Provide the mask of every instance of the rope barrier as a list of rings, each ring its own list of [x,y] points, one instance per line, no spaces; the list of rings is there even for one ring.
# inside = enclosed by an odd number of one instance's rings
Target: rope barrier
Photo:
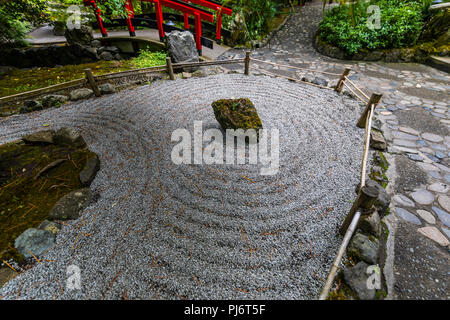
[[[355,89],[359,92],[368,100],[370,99],[362,90],[357,87],[359,86],[355,86],[357,85],[351,81],[347,76],[344,76],[347,81],[354,86]]]
[[[299,70],[303,70],[325,74],[335,76],[341,76],[341,74],[332,73],[323,71],[315,70],[304,68],[297,67],[288,65],[284,65],[271,62],[257,59],[253,58],[251,58],[251,60],[262,63],[264,63],[277,66],[290,68]]]
[[[298,79],[293,78],[277,74],[270,72],[266,70],[261,69],[257,69],[253,67],[250,67],[250,69],[256,70],[264,74],[271,75],[277,77],[285,78],[286,79],[291,81],[300,82],[317,87],[324,89],[333,90],[335,90],[332,88],[323,86]]]
[[[358,208],[355,213],[348,228],[345,233],[344,237],[334,261],[331,268],[324,287],[319,297],[320,300],[325,300],[327,299],[332,285],[342,259],[346,249],[358,225],[359,220],[361,216],[361,208]],[[365,185],[366,177],[367,158],[368,158],[370,143],[370,135],[373,115],[374,113],[375,104],[371,104],[366,123],[363,156],[361,168],[360,188],[360,192]],[[357,199],[355,202],[359,201]]]
[[[353,89],[344,82],[343,81],[343,85],[353,93],[361,102],[366,103],[368,102],[362,98],[357,94],[353,91]]]

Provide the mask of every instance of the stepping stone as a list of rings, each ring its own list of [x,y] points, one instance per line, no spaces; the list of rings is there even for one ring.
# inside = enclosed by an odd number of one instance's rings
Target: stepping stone
[[[419,218],[417,217],[413,214],[406,210],[402,208],[396,208],[396,212],[399,217],[408,222],[416,225],[420,225],[422,224]]]
[[[421,168],[426,171],[439,171],[439,167],[438,169],[435,165],[427,163],[419,163],[421,162],[417,163],[417,165]]]
[[[448,212],[450,212],[450,197],[449,197],[446,195],[439,195],[438,200],[439,204]]]
[[[415,147],[417,146],[415,142],[415,141],[410,140],[396,139],[394,138],[393,142],[394,144],[395,145],[407,147]]]
[[[418,136],[413,135],[402,132],[398,132],[394,131],[395,132],[392,132],[393,137],[398,139],[409,140],[418,140]]]
[[[438,216],[441,222],[445,225],[450,228],[450,214],[444,211],[437,207],[433,206],[432,208],[433,210]]]
[[[416,130],[408,127],[399,127],[399,130],[408,134],[414,135],[418,136],[419,134],[420,133]]]
[[[434,216],[429,212],[424,210],[417,210],[417,212],[421,218],[427,222],[427,223],[431,224],[435,224],[436,220]]]
[[[414,161],[422,161],[425,159],[421,156],[416,154],[413,154],[407,153],[408,158]]]
[[[409,207],[414,207],[415,205],[413,201],[407,197],[401,194],[400,194],[393,196],[393,200],[398,204],[402,206]]]
[[[438,143],[439,142],[443,141],[443,138],[441,136],[431,133],[423,133],[422,136],[422,138],[429,141]]]
[[[416,202],[423,205],[428,205],[434,202],[434,195],[430,192],[426,190],[421,189],[413,192],[410,195],[413,199]]]
[[[446,193],[450,191],[450,185],[440,182],[435,182],[427,187],[428,190],[430,191],[442,193]]]
[[[422,227],[424,228],[419,228],[418,231],[420,233],[426,237],[436,242],[441,246],[445,246],[449,245],[449,241],[446,238],[437,228],[433,227]]]
[[[442,230],[449,239],[450,237],[450,229],[448,229],[444,227],[441,228]]]

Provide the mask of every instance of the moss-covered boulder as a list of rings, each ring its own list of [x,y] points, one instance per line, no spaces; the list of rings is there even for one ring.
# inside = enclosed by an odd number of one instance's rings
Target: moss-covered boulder
[[[229,129],[245,129],[243,130],[253,129],[257,130],[262,128],[262,122],[253,103],[247,98],[241,98],[239,99],[223,99],[213,102],[212,105],[216,119],[224,130]]]

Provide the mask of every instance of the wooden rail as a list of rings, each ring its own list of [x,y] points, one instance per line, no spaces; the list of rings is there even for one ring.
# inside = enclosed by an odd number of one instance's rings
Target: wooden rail
[[[0,105],[7,103],[18,102],[27,99],[68,89],[73,89],[89,85],[92,89],[97,97],[98,95],[98,91],[97,83],[115,79],[141,75],[159,72],[170,72],[166,64],[152,67],[136,69],[111,73],[95,76],[92,73],[91,69],[85,69],[86,78],[78,79],[50,86],[8,96],[0,97]],[[219,65],[242,63],[245,63],[245,59],[229,59],[231,60],[211,61],[206,61],[187,63],[176,63],[172,64],[172,69],[174,70],[191,67],[197,67]]]

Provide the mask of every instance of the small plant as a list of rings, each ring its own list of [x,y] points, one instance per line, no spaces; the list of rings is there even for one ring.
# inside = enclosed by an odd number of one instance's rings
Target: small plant
[[[152,51],[148,48],[140,50],[139,55],[138,57],[132,59],[131,62],[133,64],[137,67],[139,68],[143,68],[161,65],[164,65],[166,62],[167,53],[162,51],[158,51],[156,52]]]

